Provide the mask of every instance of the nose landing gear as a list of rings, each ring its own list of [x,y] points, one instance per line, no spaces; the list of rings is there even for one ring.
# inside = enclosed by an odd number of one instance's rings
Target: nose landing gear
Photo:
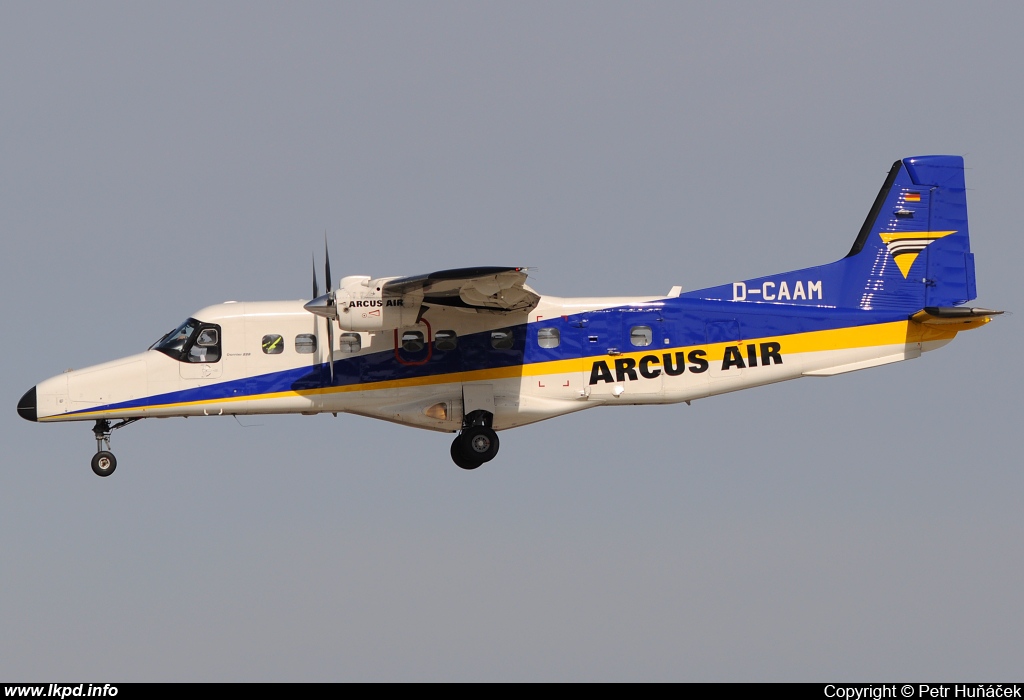
[[[485,462],[491,461],[497,454],[499,447],[499,440],[497,434],[491,427],[493,416],[490,412],[479,410],[471,413],[466,417],[462,430],[452,443],[450,454],[455,464],[461,468],[469,470],[475,469]]]
[[[116,468],[117,462],[115,457],[110,451],[110,436],[112,431],[140,420],[140,418],[132,418],[122,420],[113,424],[107,419],[97,419],[93,430],[97,445],[97,452],[92,459],[91,464],[92,469],[97,476],[105,477],[111,475]]]

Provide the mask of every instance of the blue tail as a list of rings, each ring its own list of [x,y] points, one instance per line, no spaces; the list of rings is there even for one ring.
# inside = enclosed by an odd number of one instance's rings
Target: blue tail
[[[958,156],[924,156],[907,158],[895,162],[848,255],[834,263],[686,293],[684,297],[723,300],[832,307],[913,313],[926,307],[958,306],[976,297],[974,259],[970,250],[963,159]]]

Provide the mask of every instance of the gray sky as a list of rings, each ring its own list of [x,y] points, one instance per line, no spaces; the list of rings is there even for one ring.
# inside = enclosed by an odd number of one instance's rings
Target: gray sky
[[[23,391],[50,375],[139,351],[198,308],[221,301],[309,297],[311,255],[329,232],[334,274],[400,275],[468,265],[530,265],[535,289],[555,295],[664,294],[832,261],[846,254],[893,160],[932,152],[965,154],[980,305],[1020,311],[1022,145],[1023,7],[1009,3],[404,3],[3,3],[0,7],[0,285],[9,359],[0,377],[8,409],[0,423],[7,452],[0,491],[0,680],[1001,680],[1019,677],[1024,635],[1020,316],[1006,316],[918,360],[825,380],[802,380],[678,406],[599,409],[504,433],[499,459],[470,474],[449,462],[450,437],[350,416],[148,420],[114,434],[118,473],[99,480],[87,465],[95,448],[88,424],[30,425],[13,410]]]

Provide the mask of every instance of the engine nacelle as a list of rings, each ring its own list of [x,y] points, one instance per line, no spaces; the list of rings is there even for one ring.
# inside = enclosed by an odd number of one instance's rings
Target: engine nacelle
[[[422,295],[384,296],[381,290],[386,279],[374,280],[364,276],[352,276],[343,278],[336,294],[338,324],[343,330],[356,331],[369,331],[390,330],[415,325],[419,314]]]

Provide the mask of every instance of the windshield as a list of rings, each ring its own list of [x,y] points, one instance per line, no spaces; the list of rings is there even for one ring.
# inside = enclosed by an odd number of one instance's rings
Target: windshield
[[[190,318],[179,326],[165,335],[152,346],[152,348],[166,354],[175,359],[179,359],[184,348],[199,327],[200,323],[194,319]]]

